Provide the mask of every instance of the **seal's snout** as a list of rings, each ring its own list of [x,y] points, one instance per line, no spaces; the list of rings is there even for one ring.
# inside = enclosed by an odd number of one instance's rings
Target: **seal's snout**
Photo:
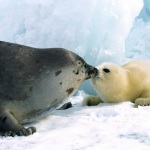
[[[97,76],[98,74],[98,69],[94,67],[93,74],[93,75]]]
[[[98,74],[98,69],[94,67],[87,64],[86,63],[85,69],[86,67],[86,73],[87,75],[86,79],[88,79],[92,77],[93,76],[97,76]]]

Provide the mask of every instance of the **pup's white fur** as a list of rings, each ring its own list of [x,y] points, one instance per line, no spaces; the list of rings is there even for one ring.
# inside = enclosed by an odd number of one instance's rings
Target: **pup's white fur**
[[[101,102],[115,103],[117,102],[130,101],[134,103],[136,108],[139,105],[143,106],[150,105],[150,61],[138,60],[134,60],[122,66],[110,63],[104,63],[97,67],[99,71],[97,76],[93,76],[92,79],[92,83],[98,94],[98,97],[92,96],[86,97],[83,101],[83,105],[96,105],[100,103]]]

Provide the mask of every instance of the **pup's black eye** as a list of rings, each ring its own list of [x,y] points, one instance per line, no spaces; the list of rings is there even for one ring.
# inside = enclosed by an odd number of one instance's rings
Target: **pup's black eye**
[[[102,70],[106,73],[109,73],[111,71],[109,69],[105,68]]]

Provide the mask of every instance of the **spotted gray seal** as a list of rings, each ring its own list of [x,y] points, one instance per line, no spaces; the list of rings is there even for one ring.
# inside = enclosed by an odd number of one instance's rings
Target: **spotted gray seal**
[[[32,122],[42,117],[48,115],[52,111],[56,109],[69,97],[75,92],[83,81],[91,77],[91,75],[96,73],[97,69],[87,64],[81,57],[74,53],[65,49],[59,48],[52,48],[42,49],[34,48],[22,45],[0,41],[0,46],[0,135],[8,136],[23,135],[28,135],[32,134],[36,131],[35,127],[24,128],[24,124]]]

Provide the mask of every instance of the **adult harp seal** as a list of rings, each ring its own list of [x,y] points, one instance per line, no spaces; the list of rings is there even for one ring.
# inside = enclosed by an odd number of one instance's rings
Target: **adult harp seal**
[[[97,69],[87,64],[81,57],[74,53],[65,49],[59,48],[54,48],[42,49],[34,48],[17,44],[9,43],[0,41],[0,46],[0,135],[8,136],[23,135],[28,135],[32,134],[36,131],[35,127],[30,127],[26,129],[23,126],[23,124],[29,123],[34,121],[48,114],[52,111],[56,109],[69,97],[75,92],[83,81],[91,77],[91,75],[96,73]]]

